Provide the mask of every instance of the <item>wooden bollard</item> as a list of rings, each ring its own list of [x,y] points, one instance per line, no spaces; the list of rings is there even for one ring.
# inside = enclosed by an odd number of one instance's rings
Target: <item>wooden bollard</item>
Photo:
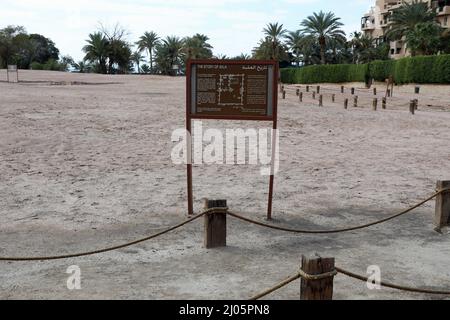
[[[317,86],[316,89],[318,95],[320,92],[320,86]]]
[[[415,110],[418,110],[418,99],[414,99],[414,102]]]
[[[331,99],[332,97],[332,101],[334,104],[335,100],[335,94],[332,94]]]
[[[309,85],[307,85],[306,88],[306,92],[309,92]]]
[[[384,96],[382,99],[382,109],[386,109],[386,104],[387,100]]]
[[[285,99],[286,97],[286,91],[283,91],[282,95],[282,99]]]
[[[323,107],[323,96],[321,93],[319,96],[319,107]]]
[[[358,96],[355,96],[354,98],[353,107],[356,107],[354,108],[358,107]]]
[[[344,109],[347,109],[348,107],[348,98],[345,98],[344,103]]]
[[[387,97],[391,97],[391,91],[389,88],[387,91]]]
[[[300,92],[299,95],[299,101],[302,102],[303,100],[303,92]]]
[[[296,96],[299,96],[300,90],[301,89],[296,89]]]
[[[420,92],[420,88],[421,87],[417,86],[415,88],[415,94],[419,94]]]
[[[412,115],[416,114],[415,113],[415,104],[414,100],[410,100],[409,110]]]
[[[316,99],[316,94],[313,90],[312,94],[312,98],[315,99]]]
[[[441,232],[443,228],[450,226],[450,190],[440,194],[436,197],[435,218],[436,231]],[[441,190],[443,189],[450,188],[450,181],[437,181],[437,190]]]
[[[373,103],[372,107],[375,112],[377,110],[378,100],[379,99],[375,98],[373,99]]]
[[[344,86],[341,86],[341,93],[344,93]]]
[[[317,255],[312,255],[308,256],[302,255],[301,269],[300,273],[301,277],[300,288],[300,300],[332,300],[333,296],[333,287],[334,275],[336,274],[335,267],[335,258],[323,258]]]
[[[226,247],[226,217],[227,215],[225,211],[216,212],[214,211],[209,213],[204,216],[204,244],[205,248],[209,248]],[[227,200],[205,200],[205,209],[220,208],[227,208]]]
[[[280,92],[282,93],[284,90],[284,85],[280,84]]]
[[[373,89],[373,94],[376,95],[377,95],[377,89],[375,86]]]
[[[355,93],[355,88],[351,88],[351,94],[354,95]]]

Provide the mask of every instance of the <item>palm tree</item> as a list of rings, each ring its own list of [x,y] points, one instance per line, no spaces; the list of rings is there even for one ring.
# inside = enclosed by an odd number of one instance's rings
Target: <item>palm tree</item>
[[[298,31],[290,31],[285,37],[287,41],[286,42],[287,45],[292,52],[296,62],[298,68],[300,66],[300,62],[302,50],[304,45],[304,38],[300,30],[296,30]]]
[[[398,9],[394,10],[390,18],[391,23],[389,29],[387,33],[387,37],[392,40],[399,40],[409,32],[413,32],[417,24],[422,23],[435,23],[436,16],[436,12],[429,9],[428,3],[416,0],[410,3],[404,2]]]
[[[339,21],[341,19],[335,16],[332,12],[326,13],[322,11],[318,13],[313,13],[313,15],[308,17],[302,21],[300,25],[303,27],[302,31],[306,36],[310,37],[319,43],[320,48],[321,64],[326,64],[325,55],[326,47],[329,42],[333,39],[343,43],[346,41],[345,36],[345,32],[340,28],[344,25]]]
[[[220,60],[225,60],[229,59],[227,55],[225,54],[218,54],[212,57],[215,59]]]
[[[184,39],[184,46],[183,50],[186,55],[185,59],[209,59],[213,56],[212,51],[212,46],[208,43],[209,39],[206,35],[197,34],[192,37],[188,37]]]
[[[372,37],[362,33],[358,32],[354,32],[352,40],[350,42],[353,52],[353,63],[366,63],[370,61],[372,55],[375,50],[374,41]]]
[[[176,36],[168,36],[159,44],[156,47],[155,61],[156,61],[159,71],[164,74],[173,75],[174,73],[174,65],[181,66],[182,64],[184,55],[183,54],[184,40]]]
[[[411,51],[411,55],[414,56],[417,54],[428,55],[436,54],[440,50],[442,29],[440,25],[434,22],[429,22],[425,23],[418,23],[413,30],[407,31],[405,36],[407,45]]]
[[[141,72],[140,63],[144,61],[144,57],[139,51],[135,51],[131,56],[131,60],[136,64],[137,68],[137,73],[139,73]]]
[[[263,33],[264,33],[266,37],[266,41],[271,44],[270,47],[270,58],[274,60],[280,60],[280,53],[282,45],[282,44],[281,40],[288,30],[284,29],[283,28],[283,24],[274,23],[270,23],[266,25],[267,26],[263,29]]]
[[[245,53],[241,53],[241,54],[235,57],[234,59],[237,60],[250,60],[251,58],[251,56],[250,55]]]
[[[109,53],[110,53],[109,42],[101,32],[97,32],[89,35],[89,40],[86,40],[88,44],[83,47],[83,50],[86,54],[84,58],[85,61],[88,61],[97,65],[101,73],[106,74],[107,72],[107,61]]]
[[[153,52],[156,47],[160,42],[160,38],[158,36],[155,32],[151,31],[152,32],[145,32],[143,36],[141,36],[139,41],[136,42],[137,47],[138,45],[138,50],[141,52],[145,50],[147,50],[149,56],[150,62],[150,68],[153,72]]]

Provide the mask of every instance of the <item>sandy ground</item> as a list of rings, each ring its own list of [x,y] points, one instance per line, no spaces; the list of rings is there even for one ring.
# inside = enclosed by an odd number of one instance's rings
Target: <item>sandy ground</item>
[[[183,127],[185,119],[185,79],[147,76],[110,76],[20,71],[21,84],[0,83],[0,256],[20,256],[70,253],[114,245],[150,234],[186,219],[185,166],[171,164],[172,130]],[[298,235],[263,229],[228,218],[228,248],[207,250],[202,247],[203,221],[199,220],[177,231],[143,244],[101,255],[51,262],[0,263],[0,299],[92,299],[246,299],[297,271],[302,254],[317,252],[324,256],[333,256],[341,267],[363,274],[369,265],[380,265],[383,280],[406,285],[431,288],[450,288],[450,236],[433,232],[434,200],[407,216],[369,229],[334,235]],[[323,85],[325,107],[319,108],[308,94],[301,104],[295,95],[295,86],[288,86],[286,100],[279,101],[280,153],[280,171],[275,180],[274,210],[275,224],[298,228],[321,229],[356,225],[381,218],[408,207],[434,192],[436,180],[450,180],[450,86],[422,86],[417,114],[413,116],[408,113],[409,100],[415,98],[412,86],[396,87],[393,98],[388,100],[388,110],[371,111],[372,93],[362,88],[362,84],[345,84],[357,88],[361,107],[344,110],[340,93],[332,105],[329,94],[338,92],[338,85]],[[269,178],[259,175],[259,167],[246,165],[234,166],[209,165],[194,167],[195,210],[200,212],[203,198],[226,198],[231,209],[263,221],[265,215]],[[446,297],[407,293],[389,289],[368,290],[364,283],[340,275],[335,278],[335,299],[442,299]],[[71,265],[79,265],[82,272],[82,290],[69,291],[66,287],[66,268]],[[202,125],[207,128],[266,127],[267,123],[209,121]],[[271,299],[299,299],[298,281],[267,297]],[[381,101],[382,84],[377,84]],[[0,81],[7,78],[1,70]]]

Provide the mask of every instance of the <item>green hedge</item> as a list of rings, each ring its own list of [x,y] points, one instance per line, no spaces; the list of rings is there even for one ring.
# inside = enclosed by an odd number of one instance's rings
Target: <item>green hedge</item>
[[[442,55],[409,57],[397,60],[379,61],[375,61],[368,64],[357,65],[353,64],[331,65],[321,65],[309,66],[301,68],[287,68],[281,70],[282,83],[301,83],[306,84],[319,83],[363,82],[371,77],[377,81],[383,81],[391,75],[394,77],[394,81],[399,84],[414,83],[450,83],[450,55]]]
[[[342,65],[319,65],[309,66],[302,68],[289,68],[280,70],[283,83],[322,83],[324,82],[335,83],[357,81],[364,81],[367,69],[367,65],[344,64]]]

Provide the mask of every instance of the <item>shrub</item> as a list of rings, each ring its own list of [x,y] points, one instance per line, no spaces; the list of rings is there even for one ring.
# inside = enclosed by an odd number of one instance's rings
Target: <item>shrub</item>
[[[281,77],[283,83],[331,83],[352,82],[365,81],[365,78],[367,70],[367,65],[359,65],[343,64],[341,65],[317,65],[300,68],[289,68],[281,70]]]
[[[399,84],[414,83],[450,83],[450,54],[444,55],[420,56],[403,58],[398,60],[376,61],[367,64],[353,65],[349,64],[333,65],[318,65],[299,68],[289,68],[281,70],[281,78],[284,83],[300,83],[304,84],[319,83],[364,82],[371,78],[377,81],[383,81],[392,75],[395,82]]]

